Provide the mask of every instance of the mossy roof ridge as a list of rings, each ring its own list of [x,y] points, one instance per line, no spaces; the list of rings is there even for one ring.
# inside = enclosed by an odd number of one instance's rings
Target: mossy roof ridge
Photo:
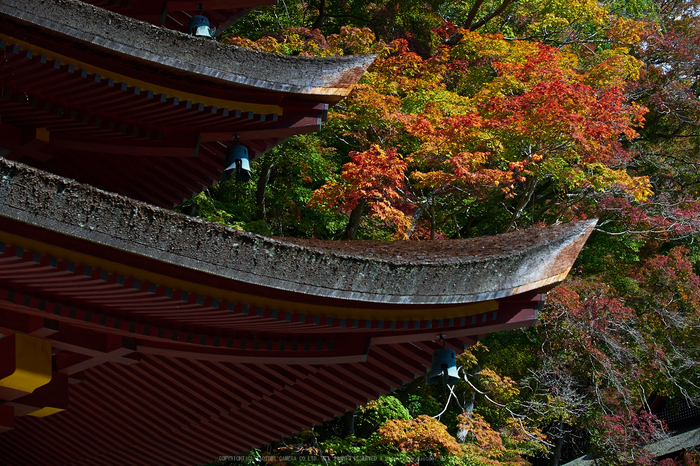
[[[0,163],[0,215],[64,235],[166,263],[242,282],[305,294],[345,299],[412,304],[472,302],[503,297],[563,281],[596,222],[586,221],[525,230],[497,236],[462,240],[388,242],[324,242],[313,240],[271,238],[204,221],[156,207],[3,159]]]

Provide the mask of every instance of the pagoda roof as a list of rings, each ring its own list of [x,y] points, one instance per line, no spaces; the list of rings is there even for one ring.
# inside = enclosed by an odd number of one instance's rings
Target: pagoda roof
[[[330,419],[424,374],[434,350],[441,346],[436,335],[445,334],[447,346],[460,352],[486,334],[533,324],[544,292],[563,280],[596,222],[584,221],[471,240],[387,243],[365,242],[332,242],[264,237],[184,216],[10,161],[0,161],[0,333],[34,335],[52,342],[55,380],[65,381],[70,401],[66,410],[43,418],[15,415],[14,429],[1,434],[0,455],[18,464],[194,464],[246,451]],[[29,396],[8,401],[20,415],[38,403]]]
[[[373,55],[360,55],[325,57],[309,57],[274,54],[222,43],[159,27],[76,0],[3,0],[0,4],[0,13],[3,17],[3,34],[9,37],[14,30],[20,32],[18,39],[25,43],[27,47],[34,44],[53,45],[55,55],[64,50],[87,61],[84,65],[103,66],[139,75],[138,68],[151,67],[145,71],[160,72],[150,81],[161,82],[163,74],[170,73],[178,77],[194,76],[211,84],[242,86],[288,93],[327,96],[324,101],[336,102],[347,95],[374,59]],[[190,84],[180,83],[179,90],[185,91]]]
[[[224,151],[237,139],[250,149],[252,160],[292,135],[318,131],[329,107],[348,94],[373,60],[374,56],[353,56],[324,58],[283,56],[228,45],[155,26],[75,0],[1,0],[0,5],[0,52],[3,56],[0,71],[0,155],[168,209],[219,181],[224,167]]]

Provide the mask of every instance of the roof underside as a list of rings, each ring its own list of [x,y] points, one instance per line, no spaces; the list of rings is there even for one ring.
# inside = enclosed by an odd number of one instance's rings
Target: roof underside
[[[0,156],[19,161],[114,192],[169,209],[219,180],[224,166],[224,151],[237,138],[250,149],[253,159],[290,136],[317,131],[329,107],[346,95],[372,61],[372,57],[339,57],[324,59],[279,56],[225,45],[157,27],[74,0],[52,1],[1,1],[0,8]]]
[[[0,173],[0,333],[18,332],[51,340],[55,380],[67,379],[68,410],[43,418],[17,415],[14,429],[1,435],[0,454],[17,464],[195,464],[248,450],[334,417],[423,374],[438,343],[435,335],[447,334],[447,345],[459,351],[490,332],[531,325],[541,302],[541,293],[562,280],[594,224],[590,222],[528,231],[514,235],[468,241],[432,242],[431,255],[423,242],[404,243],[389,252],[379,243],[290,242],[252,235],[162,210],[14,163],[1,162]],[[400,286],[373,290],[375,299],[365,299],[371,289],[364,286],[357,271]],[[541,271],[518,282],[497,277],[527,268]],[[467,293],[473,273],[488,285],[476,293]],[[30,400],[21,397],[12,401],[19,414]],[[441,283],[440,271],[449,271],[450,283]],[[523,267],[507,261],[517,256]],[[346,284],[344,276],[359,277]],[[274,270],[279,281],[269,280]]]

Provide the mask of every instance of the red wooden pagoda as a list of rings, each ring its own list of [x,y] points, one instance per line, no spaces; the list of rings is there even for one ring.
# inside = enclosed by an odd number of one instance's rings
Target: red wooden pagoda
[[[257,155],[289,136],[315,130],[329,107],[348,93],[372,60],[371,56],[316,59],[281,57],[231,47],[156,26],[75,0],[0,0],[0,269],[0,464],[190,465],[249,450],[328,420],[424,374],[442,333],[448,346],[460,352],[487,333],[533,324],[544,292],[564,279],[593,227],[593,222],[574,223],[473,240],[405,243],[335,242],[270,238],[237,231],[166,210],[219,179],[224,166],[224,150],[237,137]],[[131,0],[132,8],[157,2]],[[167,2],[170,12],[185,2]]]
[[[292,135],[317,131],[329,107],[347,95],[372,61],[372,56],[350,56],[324,59],[275,55],[229,46],[149,24],[78,1],[1,0],[0,5],[0,122],[1,156],[159,206],[172,207],[221,179],[226,148],[237,138],[252,151],[253,158]]]

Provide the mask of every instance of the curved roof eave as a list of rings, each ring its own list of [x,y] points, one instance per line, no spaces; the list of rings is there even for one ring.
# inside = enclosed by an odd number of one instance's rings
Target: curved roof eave
[[[277,239],[243,232],[155,207],[15,163],[0,160],[0,215],[58,233],[153,260],[256,286],[333,299],[404,305],[425,305],[471,303],[501,298],[554,285],[564,279],[594,226],[596,221],[583,221],[543,228],[535,228],[492,237],[431,242],[428,254],[424,242],[391,243],[390,252],[382,244],[367,242],[344,243]]]
[[[369,55],[363,55],[319,58],[313,57],[296,57],[273,54],[224,44],[159,27],[99,8],[77,0],[4,0],[0,5],[0,15],[17,20],[25,24],[66,36],[71,40],[87,43],[107,52],[183,73],[193,73],[199,76],[236,85],[288,93],[342,97],[348,94],[376,57]]]

